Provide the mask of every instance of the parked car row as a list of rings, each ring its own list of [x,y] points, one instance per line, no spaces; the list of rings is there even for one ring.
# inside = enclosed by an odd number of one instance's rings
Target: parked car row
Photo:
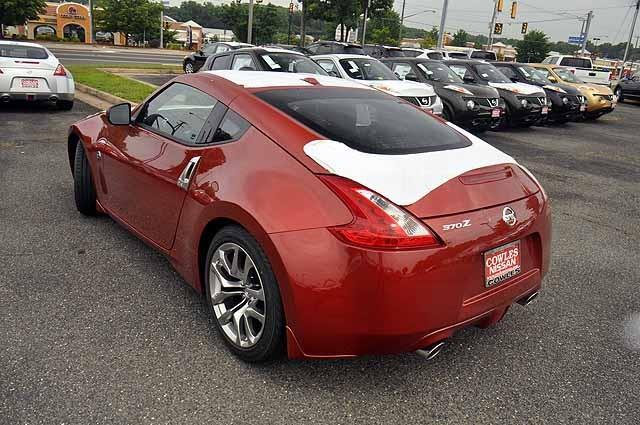
[[[538,65],[467,59],[432,60],[427,57],[392,56],[379,59],[364,55],[360,52],[305,55],[298,51],[269,47],[236,48],[208,57],[201,70],[223,70],[288,72],[327,75],[358,82],[394,95],[470,130],[478,132],[507,127],[541,125],[597,118],[615,109],[615,97],[609,88],[602,86],[595,88],[587,84],[574,85],[566,84],[558,77],[549,78],[544,69],[561,68],[549,65]],[[309,48],[318,51],[357,48],[344,43],[323,42]],[[604,104],[593,105],[593,93],[603,94]]]

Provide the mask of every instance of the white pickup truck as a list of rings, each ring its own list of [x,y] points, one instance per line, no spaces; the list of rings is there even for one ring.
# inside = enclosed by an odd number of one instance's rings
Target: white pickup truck
[[[579,79],[587,83],[592,83],[606,85],[610,85],[610,71],[602,70],[598,70],[594,67],[590,58],[558,55],[559,56],[550,56],[544,59],[542,63],[547,64],[551,64],[569,68]]]

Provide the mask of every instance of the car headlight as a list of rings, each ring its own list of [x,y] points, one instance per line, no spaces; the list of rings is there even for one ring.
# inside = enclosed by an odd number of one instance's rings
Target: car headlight
[[[527,107],[529,102],[528,103],[527,99],[522,99],[521,102],[522,107],[526,108]]]
[[[569,99],[567,97],[563,97],[562,100],[563,104],[567,105],[569,103]]]
[[[466,102],[466,105],[469,110],[470,110],[474,109],[475,105],[475,102],[472,100],[470,100]]]

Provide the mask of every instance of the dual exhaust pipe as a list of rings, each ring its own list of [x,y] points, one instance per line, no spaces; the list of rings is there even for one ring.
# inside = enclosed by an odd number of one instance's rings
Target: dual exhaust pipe
[[[416,354],[420,355],[422,357],[426,360],[431,360],[438,356],[444,347],[446,342],[441,341],[423,349],[416,350]],[[535,292],[524,297],[517,301],[517,303],[523,306],[527,306],[537,299],[539,295],[539,292]]]

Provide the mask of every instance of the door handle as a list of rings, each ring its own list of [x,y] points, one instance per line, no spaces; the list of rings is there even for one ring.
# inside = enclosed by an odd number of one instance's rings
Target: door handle
[[[184,168],[177,181],[177,186],[182,189],[186,191],[190,183],[191,179],[200,160],[200,156],[197,156],[190,159],[185,168]]]

